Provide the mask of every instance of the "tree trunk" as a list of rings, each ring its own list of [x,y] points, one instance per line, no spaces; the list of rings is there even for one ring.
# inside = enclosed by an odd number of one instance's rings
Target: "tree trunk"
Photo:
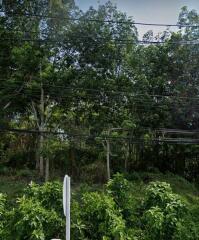
[[[71,145],[70,154],[71,168],[70,172],[71,176],[76,177],[77,176],[76,171],[76,165],[75,152],[75,148],[72,146]]]
[[[128,167],[128,161],[130,152],[130,148],[129,143],[127,143],[125,149],[126,147],[125,161],[125,170],[127,173]]]
[[[45,108],[44,103],[44,92],[42,82],[41,84],[41,89],[40,106],[40,121],[41,119],[40,127],[39,132],[40,130],[40,150],[39,148],[40,152],[40,175],[43,176],[44,176],[44,163],[43,154],[44,138],[43,134],[44,128],[44,113],[45,109],[43,108]]]
[[[43,149],[44,139],[43,134],[40,134],[39,139],[39,151],[38,149],[39,153],[39,168],[40,176],[42,176],[43,178],[44,174],[44,165],[43,152],[42,154]]]
[[[39,145],[39,139],[37,136],[36,142],[35,146],[36,144],[35,151],[35,167],[38,172],[39,172],[39,167],[40,169],[39,164],[40,164],[40,160]]]
[[[106,140],[107,148],[107,179],[110,180],[110,144],[109,140]]]
[[[45,167],[45,181],[46,183],[49,179],[49,174],[50,176],[49,171],[49,158],[46,158],[46,160],[45,164],[46,162]]]

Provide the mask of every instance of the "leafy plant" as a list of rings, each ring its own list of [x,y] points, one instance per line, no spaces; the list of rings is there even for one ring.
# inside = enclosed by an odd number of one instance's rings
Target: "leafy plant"
[[[6,209],[5,211],[6,196],[0,193],[0,239],[3,239],[1,238],[3,233],[5,221],[5,213]]]
[[[10,230],[6,239],[13,239],[14,235],[16,240],[26,239],[39,240],[50,239],[54,237],[58,237],[58,234],[63,237],[63,221],[54,210],[49,211],[42,206],[39,202],[33,199],[25,197],[18,199],[18,207],[11,212],[9,225],[8,226]]]
[[[29,198],[31,198],[36,201],[40,202],[43,207],[49,210],[53,209],[59,213],[60,214],[62,214],[63,210],[62,201],[62,185],[60,182],[56,181],[52,182],[48,182],[42,185],[40,185],[33,183],[29,184],[29,185],[25,190],[25,195]]]
[[[119,208],[120,209],[125,220],[127,220],[127,223],[130,224],[132,214],[134,210],[134,200],[130,192],[132,186],[128,180],[124,178],[124,175],[119,173],[118,173],[114,175],[112,179],[110,179],[106,186],[107,193],[113,198],[116,204]]]
[[[85,236],[89,239],[97,240],[106,239],[118,239],[122,240],[125,239],[125,223],[120,212],[117,208],[115,203],[112,198],[102,193],[92,192],[94,193],[87,193],[83,195],[82,200],[82,204],[81,206],[83,210],[81,214],[81,217],[85,225]]]
[[[114,175],[112,179],[110,179],[106,186],[107,191],[114,199],[114,200],[119,207],[121,207],[122,210],[124,206],[125,206],[129,198],[130,188],[130,183],[126,180],[122,174],[118,173]]]
[[[146,199],[144,203],[144,213],[143,218],[147,233],[151,239],[172,239],[179,223],[183,218],[188,210],[186,205],[182,199],[177,195],[172,193],[172,190],[169,184],[164,182],[153,182],[149,184],[147,190]]]

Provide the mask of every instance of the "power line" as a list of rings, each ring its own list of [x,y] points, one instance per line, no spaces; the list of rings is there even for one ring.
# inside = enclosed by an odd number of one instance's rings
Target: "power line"
[[[108,140],[106,139],[113,140],[126,140],[134,142],[139,142],[145,144],[151,143],[155,144],[159,143],[178,144],[197,144],[199,143],[199,139],[175,138],[155,138],[147,139],[141,138],[127,137],[103,135],[97,135],[77,134],[72,134],[63,132],[47,131],[43,131],[26,129],[6,128],[0,128],[0,132],[5,133],[9,132],[23,134],[39,134],[48,135],[65,136],[68,140],[72,138],[80,138],[90,140],[94,140],[96,141],[97,139],[102,140]]]
[[[176,134],[186,134],[188,135],[199,134],[199,130],[187,130],[177,129],[173,129],[162,128],[158,129],[155,129],[155,132],[167,133]]]
[[[114,112],[118,106],[118,99],[121,107],[122,106],[125,108],[132,108],[132,107],[138,110],[144,109],[146,112],[147,108],[165,111],[173,110],[180,107],[180,110],[197,111],[199,110],[199,104],[195,105],[191,104],[191,108],[187,109],[187,103],[178,102],[176,103],[172,102],[172,106],[170,106],[170,103],[166,102],[156,102],[152,100],[154,99],[145,99],[141,100],[138,98],[134,98],[130,100],[132,101],[122,102],[122,99],[112,98],[111,97],[112,101],[110,101],[110,98],[104,100],[103,98],[99,98],[86,95],[87,96],[64,96],[66,97],[61,96],[57,97],[57,93],[55,96],[51,95],[48,95],[49,100],[52,96],[53,97],[52,102],[70,103],[70,99],[73,101],[74,107],[81,108],[85,106],[80,104],[85,104],[90,100],[94,101],[93,102],[93,106],[97,105],[103,107],[112,108]],[[38,93],[37,97],[35,94],[21,94],[19,95],[23,97],[21,98],[28,99],[30,96],[30,101],[40,101],[40,97]],[[13,101],[13,98],[16,98],[16,94],[14,94],[3,98],[5,99],[9,99],[6,101]],[[106,104],[110,104],[111,102],[111,106]],[[3,102],[3,99],[0,101]]]
[[[155,44],[161,45],[167,43],[167,44],[182,45],[197,45],[199,44],[199,40],[188,40],[172,41],[168,40],[166,41],[157,41],[139,40],[135,39],[137,38],[130,39],[110,38],[113,35],[109,35],[106,37],[95,37],[95,39],[92,39],[92,36],[85,36],[69,35],[69,38],[74,38],[79,40],[86,39],[98,40],[113,41],[115,45],[116,44],[120,44],[124,45],[129,44],[138,44],[142,45]],[[0,38],[3,41],[8,41],[31,42],[46,43],[44,42],[57,43],[63,43],[67,40],[65,38],[66,36],[62,34],[63,35],[56,35],[56,39],[50,38],[45,38],[44,36],[41,38],[35,39],[37,38],[29,38],[19,37],[21,38],[15,37],[8,37]],[[14,30],[12,33],[14,34],[19,33],[24,36],[28,34],[48,35],[49,34],[40,32],[32,31],[19,31]]]
[[[101,38],[97,37],[99,38],[95,38],[95,40],[106,40],[111,41],[115,44],[125,45],[129,44],[133,44],[150,45],[160,45],[165,44],[184,45],[199,45],[199,41],[198,40],[190,41],[151,41],[137,40],[119,39],[111,39]],[[1,41],[12,41],[15,43],[17,42],[15,41],[24,42],[30,42],[45,43],[64,43],[64,40],[62,39],[52,39],[48,38],[44,39],[23,38],[0,38]],[[78,37],[78,39],[92,39],[89,37],[84,37],[80,36],[82,37]],[[95,43],[97,43],[96,41]]]
[[[104,105],[109,103],[113,104],[115,100],[116,101],[123,105],[123,107],[136,107],[136,108],[141,106],[144,107],[156,108],[169,109],[175,109],[175,105],[171,106],[170,105],[171,103],[180,106],[181,109],[185,108],[186,109],[189,104],[189,103],[182,101],[184,102],[180,102],[173,100],[168,102],[164,101],[156,101],[153,99],[147,98],[149,99],[140,99],[139,96],[135,96],[130,99],[121,100],[123,99],[121,98],[110,96],[106,97],[100,96],[99,97],[87,94],[82,95],[76,94],[65,96],[61,95],[57,96],[57,92],[55,92],[53,96],[53,93],[47,94],[47,98],[51,99],[51,101],[66,103],[71,100],[75,100],[80,103],[86,101],[93,100],[91,101],[96,100],[97,102],[93,102],[93,104],[97,104],[98,101],[99,102],[98,104]],[[38,91],[36,95],[36,93],[12,93],[6,96],[4,92],[5,97],[1,99],[8,99],[10,100],[15,97],[18,96],[26,99],[30,97],[32,100],[36,100],[39,101],[40,99],[40,91]],[[191,103],[191,109],[189,110],[198,109],[199,107],[198,103],[196,106]],[[114,105],[111,106],[114,107]]]
[[[179,111],[183,111],[184,114],[187,114],[187,111],[191,112],[195,111],[193,112],[199,111],[199,106],[191,105],[191,108],[187,109],[187,106],[181,104],[175,105],[169,106],[171,105],[161,104],[162,105],[151,102],[138,102],[138,100],[133,101],[135,102],[127,103],[122,104],[120,100],[120,105],[118,105],[118,102],[116,102],[108,100],[105,102],[99,100],[99,102],[93,101],[97,99],[92,99],[92,106],[90,106],[90,108],[95,107],[97,106],[99,110],[102,107],[104,111],[108,110],[110,114],[111,114],[119,110],[120,109],[117,108],[122,107],[125,109],[129,109],[129,112],[133,107],[133,111],[139,113],[140,111],[145,114],[148,111],[152,111],[153,109],[153,112],[157,111],[161,114],[165,114],[169,112],[170,111],[174,111],[176,112],[179,108]],[[62,102],[60,103],[65,104],[71,104],[70,107],[72,107],[74,111],[80,111],[86,107],[89,100],[90,99],[84,100],[86,99],[76,98],[71,98],[72,102],[69,101],[70,97],[67,98],[69,99],[63,98],[65,99],[54,99],[53,102],[56,103]],[[4,100],[4,110],[7,109],[7,102],[10,101],[9,104],[10,106],[10,102],[13,103],[13,99],[17,96],[12,96],[13,98],[6,101],[6,103]],[[40,101],[39,95],[37,99],[32,97],[31,96],[30,101]],[[24,99],[27,101],[27,95]]]
[[[177,101],[178,97],[170,96],[175,99],[169,99],[168,100],[169,96],[160,95],[136,94],[132,94],[126,91],[126,94],[131,94],[130,99],[126,98],[127,96],[122,95],[126,99],[119,98],[118,99],[118,95],[112,96],[105,96],[101,95],[97,96],[96,91],[90,93],[84,92],[83,93],[77,92],[65,92],[66,95],[61,94],[57,95],[57,90],[53,89],[53,93],[51,90],[47,95],[48,99],[53,98],[51,101],[66,103],[71,99],[76,101],[79,103],[91,100],[91,99],[96,101],[92,104],[99,104],[106,107],[106,104],[110,103],[110,98],[112,99],[111,103],[113,104],[115,100],[119,100],[121,104],[125,107],[134,107],[140,109],[140,107],[149,107],[150,109],[155,108],[163,110],[174,110],[177,106],[181,109],[187,109],[187,103],[188,98],[182,97],[181,102]],[[12,93],[9,95],[5,95],[6,93],[4,92],[4,96],[1,101],[1,103],[3,99],[7,99],[11,101],[16,95],[20,96],[25,99],[30,97],[32,101],[33,100],[39,101],[40,97],[40,89],[26,89],[30,91],[30,92],[14,94]],[[199,108],[198,103],[196,106],[192,104],[190,110],[196,110]],[[140,96],[147,97],[149,98],[141,99]],[[159,98],[162,97],[158,101],[153,97]],[[101,89],[98,93],[102,94],[103,92]],[[108,93],[115,94],[112,90]],[[117,106],[112,104],[112,109]],[[196,99],[191,98],[190,100],[198,100],[198,98]],[[14,88],[15,92],[19,88]],[[75,88],[68,88],[73,90]],[[175,105],[170,106],[171,103]],[[163,97],[167,97],[164,100]],[[82,90],[85,91],[84,87]],[[123,92],[120,93],[124,94]]]
[[[57,89],[65,90],[69,91],[72,90],[73,92],[76,91],[86,91],[91,93],[87,93],[83,92],[83,93],[88,95],[97,94],[102,94],[104,93],[114,95],[121,95],[125,97],[126,95],[133,98],[134,97],[141,97],[139,96],[158,98],[164,98],[168,100],[170,100],[170,98],[185,100],[199,100],[199,97],[178,96],[172,95],[151,94],[145,93],[135,93],[127,91],[108,90],[102,89],[87,88],[81,87],[67,87],[63,85],[56,85],[48,84],[44,83],[43,86],[46,87],[51,87]],[[134,88],[132,85],[132,91],[134,91],[138,89],[139,88]],[[7,89],[4,87],[0,87],[1,90]],[[26,89],[31,91],[34,89]],[[15,89],[15,86],[12,86],[13,89]],[[6,77],[4,80],[7,80]],[[3,80],[4,79],[0,79],[1,80]],[[33,90],[36,91],[36,90],[37,89]],[[39,87],[38,90],[39,92]],[[149,100],[148,98],[147,101]],[[50,93],[52,93],[51,91]],[[141,98],[140,100],[142,100]],[[23,85],[23,82],[22,83]]]
[[[31,14],[27,13],[21,14],[12,12],[0,11],[1,14],[5,14],[6,15],[1,15],[1,17],[6,17],[8,14],[8,17],[14,17],[12,16],[21,17],[29,17],[44,19],[55,19],[73,21],[92,22],[105,23],[124,24],[134,25],[151,26],[159,27],[160,26],[166,27],[170,27],[187,28],[185,27],[192,28],[198,28],[199,26],[199,25],[189,24],[171,24],[153,23],[137,22],[133,22],[132,19],[127,20],[129,21],[124,21],[106,20],[96,19],[92,18],[86,19],[82,17],[77,18],[71,17],[63,17],[46,15],[36,14]]]
[[[133,44],[148,45],[152,44],[153,46],[154,44],[161,45],[167,43],[167,44],[182,45],[197,45],[199,44],[199,40],[198,39],[194,40],[190,40],[170,41],[171,40],[163,41],[157,41],[139,40],[135,39],[137,38],[132,39],[128,39],[112,38],[110,40],[111,35],[108,35],[109,38],[103,37],[95,37],[95,40],[100,40],[113,41],[115,45],[116,44],[124,45],[129,44]],[[14,30],[14,31],[10,32],[14,34],[19,33],[24,36],[26,35],[35,34],[39,35],[43,37],[39,39],[31,38],[27,38],[19,37],[21,38],[13,37],[14,38],[8,37],[0,38],[3,41],[8,41],[31,42],[46,43],[44,42],[59,43],[63,42],[62,43],[66,42],[65,35],[57,35],[56,33],[56,39],[46,38],[44,36],[48,36],[48,33],[35,31],[25,31]],[[93,37],[91,36],[83,36],[71,35],[68,37],[78,39],[90,39]]]

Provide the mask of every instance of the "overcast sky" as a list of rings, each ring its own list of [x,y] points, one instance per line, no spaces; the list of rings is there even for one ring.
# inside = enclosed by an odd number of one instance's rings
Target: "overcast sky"
[[[177,23],[179,13],[182,6],[188,6],[189,10],[194,9],[199,12],[199,0],[112,0],[112,2],[116,4],[119,10],[126,12],[130,16],[132,16],[135,22],[159,23],[173,24]],[[100,4],[98,3],[104,4],[107,0],[75,0],[77,5],[85,12],[91,5],[96,8]],[[156,33],[165,29],[161,27],[143,27],[139,26],[138,28],[140,36],[142,36],[144,32],[149,31],[147,30],[152,30]],[[173,27],[172,30],[176,30]]]

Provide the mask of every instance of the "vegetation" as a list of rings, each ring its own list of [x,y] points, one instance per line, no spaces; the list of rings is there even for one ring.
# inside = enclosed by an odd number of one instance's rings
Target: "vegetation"
[[[151,30],[143,36],[143,41],[159,41],[164,43],[152,45],[140,45],[138,41],[138,34],[132,19],[120,11],[110,2],[100,6],[97,10],[91,8],[85,13],[79,10],[71,0],[33,1],[25,1],[3,2],[3,9],[5,13],[0,16],[0,64],[1,86],[0,92],[1,100],[0,120],[2,133],[0,139],[0,173],[7,175],[9,168],[25,171],[30,169],[34,169],[41,178],[47,180],[56,176],[63,176],[65,171],[78,181],[87,178],[87,181],[103,182],[117,171],[131,172],[136,170],[147,171],[152,168],[156,168],[163,172],[171,171],[193,181],[198,181],[199,164],[197,160],[198,156],[197,134],[193,131],[198,128],[198,111],[197,107],[198,87],[198,46],[197,41],[199,32],[197,27],[184,27],[176,32],[168,30],[155,36]],[[198,25],[198,12],[183,7],[179,15],[178,24]],[[179,131],[174,129],[188,130],[193,132]],[[89,21],[95,18],[99,21]]]
[[[168,182],[158,181],[154,181],[156,177],[160,180],[171,175],[155,174],[151,175],[152,181],[145,185],[142,179],[144,174],[139,174],[140,180],[128,181],[122,174],[117,174],[102,188],[96,188],[87,186],[77,187],[73,187],[72,204],[71,214],[72,218],[72,233],[71,239],[82,240],[90,239],[95,240],[107,239],[134,240],[173,239],[194,240],[198,239],[199,223],[198,213],[199,213],[197,189],[192,185],[179,177],[173,175],[172,183],[182,184],[183,180],[185,190],[179,194],[173,192],[171,186]],[[10,208],[8,197],[4,194],[0,194],[0,216],[1,220],[0,231],[0,239],[13,239],[13,235],[18,239],[43,239],[60,238],[64,239],[65,229],[65,219],[63,215],[62,200],[62,184],[56,181],[40,185],[33,183],[29,184],[19,196],[15,199],[15,203]],[[178,192],[182,191],[179,187]]]
[[[72,240],[187,240],[197,240],[199,229],[198,189],[194,187],[199,185],[198,137],[199,55],[199,14],[195,11],[182,6],[177,23],[184,26],[173,33],[169,28],[155,36],[150,30],[143,37],[143,41],[150,44],[140,44],[138,33],[133,19],[117,9],[110,1],[96,9],[92,8],[85,12],[78,9],[73,0],[17,0],[15,1],[3,1],[0,17],[0,192],[0,239],[12,240],[14,235],[15,240],[41,240],[55,238],[64,238],[64,219],[62,205],[62,189],[60,180],[66,173],[72,177],[74,188],[72,199]]]

